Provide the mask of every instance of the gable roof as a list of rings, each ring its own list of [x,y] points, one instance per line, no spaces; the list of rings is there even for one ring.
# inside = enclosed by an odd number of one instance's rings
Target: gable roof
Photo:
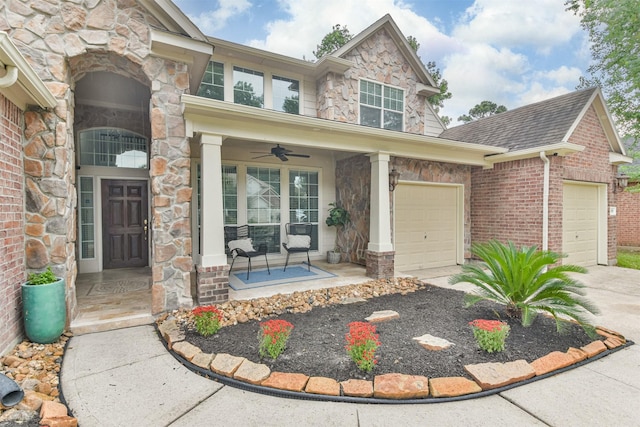
[[[342,57],[360,44],[381,29],[385,29],[387,33],[394,41],[417,75],[420,80],[418,93],[425,96],[430,96],[440,93],[440,90],[415,51],[411,47],[390,14],[387,14],[355,36],[350,41],[334,52],[328,55]]]
[[[518,151],[534,150],[538,151],[546,147],[564,145],[569,144],[569,138],[588,109],[593,105],[595,109],[613,152],[625,155],[625,149],[621,142],[607,108],[600,88],[588,88],[511,110],[448,129],[441,133],[439,137],[465,142],[470,142],[506,148],[511,152]]]

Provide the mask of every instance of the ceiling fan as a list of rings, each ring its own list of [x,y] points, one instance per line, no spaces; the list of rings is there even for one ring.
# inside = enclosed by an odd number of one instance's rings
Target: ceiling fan
[[[253,158],[255,159],[264,157],[273,156],[278,157],[282,161],[289,161],[288,157],[292,157],[309,158],[311,155],[301,154],[295,154],[290,150],[280,146],[278,143],[277,146],[271,148],[270,153],[261,153],[264,154]],[[253,152],[256,153],[258,152]]]

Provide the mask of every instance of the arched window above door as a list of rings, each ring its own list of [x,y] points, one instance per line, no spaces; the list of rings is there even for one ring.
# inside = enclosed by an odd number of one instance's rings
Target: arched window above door
[[[80,131],[78,135],[79,145],[79,165],[84,166],[100,166],[126,168],[147,169],[149,164],[148,155],[148,142],[146,137],[137,133],[129,131],[125,129],[109,127],[101,127],[88,129]]]

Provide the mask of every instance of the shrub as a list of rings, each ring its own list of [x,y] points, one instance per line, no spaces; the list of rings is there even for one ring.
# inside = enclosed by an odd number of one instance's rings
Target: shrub
[[[584,285],[571,277],[567,273],[587,273],[585,268],[574,265],[557,265],[550,267],[558,262],[562,256],[552,251],[538,251],[536,247],[524,247],[518,250],[512,242],[506,245],[496,241],[490,241],[485,244],[472,244],[472,252],[483,262],[463,265],[461,273],[450,277],[449,284],[468,282],[478,287],[478,294],[466,294],[465,300],[468,307],[482,300],[489,300],[505,305],[507,316],[520,318],[523,326],[530,326],[538,312],[547,312],[556,320],[557,330],[561,331],[567,319],[573,319],[583,327],[587,333],[592,334],[595,330],[587,321],[585,316],[588,312],[596,315],[598,311],[588,300],[582,298]]]
[[[211,306],[204,306],[196,307],[192,312],[194,316],[196,330],[200,334],[205,337],[215,334],[221,328],[220,323],[222,320],[222,314],[216,307],[209,305]]]
[[[284,351],[291,332],[294,327],[290,322],[280,319],[274,319],[260,323],[261,330],[259,336],[260,344],[259,353],[262,358],[268,355],[274,360]]]
[[[370,372],[377,363],[375,357],[375,353],[380,344],[375,326],[366,322],[353,322],[349,324],[349,332],[345,336],[347,342],[346,349],[348,354],[360,369],[365,372]]]
[[[477,319],[469,323],[472,327],[474,336],[480,348],[490,353],[503,351],[505,348],[505,343],[510,331],[509,325],[504,322],[493,320]]]

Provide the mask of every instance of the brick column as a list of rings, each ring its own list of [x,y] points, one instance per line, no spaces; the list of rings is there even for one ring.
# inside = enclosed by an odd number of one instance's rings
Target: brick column
[[[230,265],[204,267],[199,265],[196,266],[197,276],[197,305],[206,305],[222,303],[229,300],[229,275]]]
[[[368,250],[366,253],[366,276],[376,279],[394,277],[394,267],[395,251],[380,252],[376,252]]]

